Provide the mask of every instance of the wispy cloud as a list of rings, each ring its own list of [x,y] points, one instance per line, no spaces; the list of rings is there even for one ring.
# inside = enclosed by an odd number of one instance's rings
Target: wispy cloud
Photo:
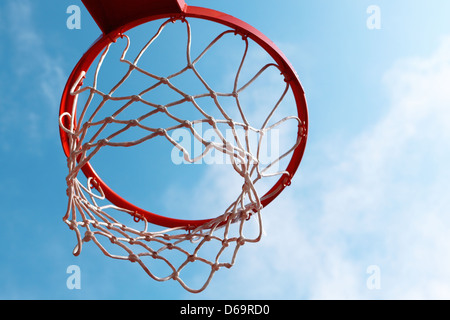
[[[322,298],[450,298],[450,292],[450,198],[447,193],[450,188],[449,149],[450,89],[450,38],[444,38],[439,48],[427,58],[404,59],[395,64],[385,75],[383,80],[390,100],[390,105],[386,115],[346,144],[336,141],[333,147],[315,146],[316,154],[307,154],[302,168],[301,175],[279,201],[264,210],[265,227],[268,234],[261,243],[243,251],[234,270],[228,271],[227,280],[216,284],[216,289],[221,286],[228,287],[223,292],[237,292],[240,298],[281,298],[285,299]],[[381,290],[369,290],[366,285],[367,269],[371,265],[378,265],[381,271]]]
[[[8,1],[2,4],[4,23],[1,29],[1,37],[4,38],[5,43],[9,43],[7,54],[3,58],[3,68],[5,72],[2,81],[7,82],[2,90],[3,99],[0,103],[0,109],[1,117],[10,120],[2,122],[3,131],[23,130],[17,136],[33,141],[32,145],[51,133],[55,133],[54,116],[57,111],[60,95],[65,82],[63,70],[60,65],[58,56],[50,52],[45,41],[44,30],[39,30],[35,22],[34,12],[36,3],[26,0]],[[5,134],[2,140],[3,149],[9,145]]]

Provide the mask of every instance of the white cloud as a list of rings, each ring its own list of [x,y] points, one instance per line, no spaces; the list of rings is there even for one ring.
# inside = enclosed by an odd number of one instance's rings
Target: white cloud
[[[307,298],[320,299],[327,298],[446,299],[450,297],[450,199],[448,195],[450,172],[448,165],[450,158],[449,146],[450,92],[447,87],[450,83],[450,38],[444,38],[436,51],[427,58],[404,59],[395,64],[385,75],[383,82],[388,90],[390,104],[388,112],[372,126],[346,144],[335,141],[334,149],[324,145],[321,154],[307,154],[299,176],[279,201],[265,209],[264,214],[267,237],[260,243],[240,255],[236,267],[226,273],[225,280],[213,285],[212,296],[220,286],[226,287],[222,292],[235,292],[237,298],[277,298],[292,299]],[[381,271],[381,290],[369,290],[365,284],[369,276],[366,272],[369,265],[378,265]],[[311,149],[319,150],[318,145]]]
[[[44,36],[44,30],[39,30],[35,23],[34,10],[38,10],[33,2],[26,0],[19,1],[9,1],[3,5],[4,11],[3,16],[9,28],[2,28],[2,35],[9,44],[8,55],[4,57],[3,63],[10,66],[4,70],[7,72],[8,90],[2,90],[3,97],[0,108],[1,117],[7,117],[9,120],[3,130],[11,131],[16,130],[26,130],[15,135],[31,141],[30,147],[38,142],[49,134],[55,134],[58,125],[54,125],[54,116],[57,112],[61,93],[65,83],[64,73],[60,64],[59,58],[49,51]],[[8,141],[1,141],[4,151]],[[26,119],[34,119],[30,124]],[[38,124],[38,131],[34,126]]]

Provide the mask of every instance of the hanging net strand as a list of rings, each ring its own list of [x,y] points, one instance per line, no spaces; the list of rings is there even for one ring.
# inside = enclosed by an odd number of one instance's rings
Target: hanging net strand
[[[173,18],[164,22],[132,61],[126,58],[132,42],[127,35],[121,35],[127,42],[119,61],[129,68],[118,82],[107,93],[99,89],[99,75],[102,65],[109,53],[111,44],[107,46],[99,58],[91,85],[84,85],[86,74],[82,72],[70,92],[77,100],[82,93],[89,94],[77,117],[75,108],[60,115],[60,126],[69,136],[70,154],[68,158],[67,192],[69,199],[67,211],[63,219],[70,229],[76,233],[77,243],[73,253],[79,255],[84,243],[93,242],[106,256],[139,264],[152,279],[159,281],[176,280],[189,292],[197,293],[203,291],[209,284],[215,272],[224,267],[229,268],[234,265],[238,251],[246,242],[259,242],[263,233],[261,212],[262,206],[255,184],[264,177],[289,175],[288,171],[269,172],[278,163],[293,152],[301,142],[304,136],[302,129],[304,122],[294,115],[290,115],[270,125],[272,118],[289,91],[290,87],[288,80],[282,94],[268,114],[261,127],[252,126],[245,114],[240,95],[269,68],[276,68],[282,74],[281,68],[275,63],[267,63],[247,82],[239,86],[241,74],[248,54],[249,42],[247,37],[241,36],[245,49],[234,80],[232,92],[216,92],[203,78],[196,65],[223,37],[229,34],[239,35],[235,30],[224,31],[211,41],[196,58],[191,57],[191,28],[187,19],[182,19],[187,31],[186,66],[178,72],[164,77],[145,70],[139,65],[140,60]],[[131,147],[139,145],[152,139],[165,139],[182,153],[184,160],[189,163],[199,162],[213,151],[223,153],[235,171],[242,179],[242,193],[217,217],[195,226],[181,226],[157,230],[151,219],[139,213],[113,204],[106,199],[105,194],[95,179],[89,177],[84,184],[78,177],[80,171],[104,147]],[[297,121],[299,129],[295,143],[276,159],[267,164],[260,162],[260,154],[264,138],[272,130],[280,128],[287,121]],[[194,263],[209,266],[209,272],[203,284],[197,289],[193,289],[182,280],[183,270]],[[170,135],[176,129],[186,129],[205,147],[200,155],[193,155]],[[122,96],[115,94],[134,72],[146,77],[152,85],[133,95]],[[174,79],[188,72],[192,72],[206,90],[193,96],[174,85]],[[145,99],[145,95],[159,87],[170,88],[179,98],[169,103],[161,105]],[[147,112],[133,119],[123,120],[118,117],[135,103],[142,103],[149,107]],[[185,108],[187,103],[202,116],[192,121],[180,118],[171,111],[181,105]],[[164,115],[175,123],[168,127],[152,127],[145,124],[144,120],[156,115]],[[219,97],[233,98],[239,115],[238,121],[233,119],[220,102]],[[214,141],[207,141],[198,130],[198,124],[211,126],[218,139]],[[212,117],[201,104],[201,99],[210,98],[222,117]],[[116,139],[131,129],[140,129],[144,134],[132,141],[120,141]],[[116,102],[121,105],[109,116],[97,119],[109,102]],[[245,225],[250,219],[257,222],[257,234],[252,237],[246,236]],[[120,211],[131,215],[136,223],[133,227],[128,226],[118,220]],[[208,257],[204,253],[203,247],[216,243],[217,252]],[[156,261],[166,266],[162,275],[152,268]],[[232,133],[232,141],[227,139],[219,126],[226,126]],[[249,138],[250,132],[259,136],[257,145],[253,146]],[[113,125],[121,125],[120,129],[112,133],[106,130]],[[95,106],[93,101],[99,97],[101,101]],[[229,259],[223,259],[225,251]],[[245,132],[243,139],[239,132]]]

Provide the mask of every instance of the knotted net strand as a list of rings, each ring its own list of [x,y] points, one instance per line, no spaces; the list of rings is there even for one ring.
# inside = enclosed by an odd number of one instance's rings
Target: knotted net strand
[[[285,171],[269,172],[270,168],[293,152],[303,137],[300,131],[294,145],[270,163],[262,167],[259,156],[263,138],[267,133],[288,120],[296,120],[300,129],[303,123],[297,116],[288,116],[271,125],[269,121],[285,97],[290,87],[288,81],[282,94],[260,128],[252,127],[244,114],[239,95],[269,68],[275,67],[281,72],[280,67],[274,63],[265,64],[244,86],[238,87],[240,74],[248,53],[249,39],[241,35],[245,48],[235,79],[232,92],[224,93],[214,91],[197,70],[196,65],[217,42],[228,33],[240,34],[234,30],[227,30],[218,35],[194,60],[191,56],[191,28],[187,19],[182,19],[187,31],[186,66],[181,70],[166,77],[162,77],[144,70],[138,65],[141,58],[167,25],[175,20],[169,19],[162,23],[158,30],[145,45],[133,61],[126,60],[131,41],[127,34],[120,35],[127,41],[119,62],[128,65],[128,71],[109,92],[105,93],[98,89],[99,72],[112,44],[108,45],[100,56],[93,78],[92,85],[83,86],[84,71],[70,91],[76,100],[81,93],[85,92],[89,95],[78,117],[75,110],[61,114],[60,125],[69,137],[70,153],[68,160],[67,192],[69,199],[68,208],[63,220],[76,233],[77,243],[73,253],[79,256],[83,243],[93,241],[107,257],[138,263],[152,279],[159,281],[176,280],[189,292],[197,293],[203,291],[209,284],[215,272],[224,267],[229,268],[234,265],[238,251],[247,242],[259,242],[263,233],[261,212],[262,206],[255,184],[264,177],[289,174]],[[157,230],[152,230],[155,226],[143,216],[108,202],[103,192],[90,177],[84,184],[78,178],[81,169],[104,147],[132,147],[157,138],[165,139],[182,153],[188,164],[200,161],[212,150],[226,154],[234,170],[243,180],[242,191],[220,216],[192,229],[187,226]],[[121,96],[114,94],[135,71],[157,82],[135,95]],[[210,273],[199,289],[193,289],[182,280],[182,270],[195,263],[207,265]],[[204,86],[205,92],[197,95],[190,95],[173,84],[173,79],[191,70]],[[195,157],[170,135],[175,129],[187,129],[204,147],[204,151]],[[165,86],[178,94],[180,99],[164,105],[153,103],[142,96],[161,86]],[[191,121],[175,116],[170,110],[187,103],[200,112],[202,118]],[[176,125],[163,128],[156,128],[143,124],[143,120],[161,113],[175,121]],[[148,105],[148,112],[134,119],[119,120],[118,116],[137,102]],[[218,97],[233,97],[242,121],[233,120],[219,101]],[[141,128],[145,135],[133,141],[118,142],[112,140],[132,128]],[[211,98],[223,118],[214,118],[205,111],[198,101],[202,98]],[[112,115],[99,120],[95,118],[110,100],[123,104]],[[210,125],[220,141],[207,141],[196,128],[197,124]],[[130,214],[139,225],[131,227],[119,221],[117,215],[112,213],[118,211]],[[257,234],[252,237],[246,237],[244,225],[251,219],[257,222]],[[209,258],[202,253],[203,246],[213,242],[217,244],[218,251]],[[121,129],[110,134],[106,138],[98,139],[110,124],[122,125]],[[252,152],[248,132],[256,133],[259,137],[256,152]],[[162,276],[152,269],[155,261],[162,262],[168,267]],[[227,125],[233,134],[233,141],[227,141],[218,124]],[[110,248],[111,244],[122,249],[121,254],[116,254]],[[100,96],[101,102],[96,106],[91,106],[95,96]],[[65,116],[69,119],[70,128],[63,126]],[[222,261],[224,251],[229,251],[229,259]],[[179,255],[175,260],[170,257],[173,251]],[[244,130],[244,138],[240,137],[238,131]],[[88,115],[89,108],[94,110]]]

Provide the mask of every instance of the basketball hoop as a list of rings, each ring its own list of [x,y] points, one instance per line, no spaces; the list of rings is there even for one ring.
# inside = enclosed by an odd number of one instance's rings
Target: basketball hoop
[[[308,129],[307,108],[303,90],[295,71],[280,50],[258,30],[236,18],[210,9],[188,6],[182,0],[160,1],[138,0],[127,2],[120,0],[82,0],[102,31],[102,35],[83,56],[70,75],[63,94],[60,112],[60,132],[63,148],[68,160],[67,192],[69,201],[64,221],[77,235],[77,244],[73,254],[80,254],[83,243],[94,242],[106,256],[139,264],[150,277],[158,281],[177,280],[188,292],[199,293],[207,287],[216,271],[223,267],[230,268],[235,262],[238,251],[246,243],[259,241],[263,233],[261,210],[274,200],[291,182],[304,153]],[[130,203],[104,182],[91,165],[91,161],[105,148],[132,148],[155,140],[164,141],[180,152],[187,163],[199,162],[212,151],[223,154],[236,174],[242,178],[241,193],[230,205],[215,216],[207,219],[190,220],[157,214]],[[203,77],[196,66],[218,41],[228,35],[238,37],[245,48],[230,92],[217,92]],[[139,61],[151,49],[154,42],[169,24],[181,23],[185,28],[187,36],[184,67],[175,73],[160,75],[144,69]],[[268,110],[262,125],[255,127],[247,120],[240,96],[269,69],[276,69],[285,88],[276,103]],[[260,156],[261,146],[266,135],[288,123],[295,123],[297,130],[293,144],[264,166]],[[126,70],[108,92],[100,89],[98,75],[111,49],[119,39],[125,43],[119,62]],[[199,19],[219,24],[227,28],[208,43],[200,54],[192,56],[191,21]],[[239,80],[250,41],[263,49],[273,61],[264,65],[254,76],[242,85]],[[154,34],[148,35],[148,41],[134,58],[130,59],[131,36],[127,32],[150,22],[159,26]],[[193,263],[207,266],[207,277],[199,289],[194,289],[182,280],[184,270]],[[194,155],[170,135],[177,129],[187,130],[204,148],[200,154]],[[184,91],[174,84],[176,78],[188,72],[192,73],[202,84],[204,92],[195,94]],[[118,90],[135,72],[148,80],[148,86],[129,95],[118,95]],[[169,103],[159,104],[146,97],[149,92],[160,87],[170,90],[178,97]],[[288,114],[278,119],[272,118],[288,94],[293,96],[296,114]],[[180,106],[192,108],[201,115],[195,119],[182,119],[171,112]],[[255,186],[266,177],[278,177],[275,183],[263,196],[258,193]],[[136,104],[145,105],[147,111],[128,119],[121,119],[120,115]],[[147,125],[145,121],[156,115],[172,120],[172,125],[155,127]],[[220,101],[223,97],[235,101],[234,109],[239,111],[239,119],[234,119]],[[250,219],[256,221],[259,230],[251,237],[245,236],[245,226]],[[198,130],[199,125],[208,126],[216,137],[215,141],[207,140]],[[217,109],[220,117],[213,117],[201,103],[208,98]],[[129,140],[116,140],[132,129],[138,129],[143,135]],[[167,267],[161,276],[151,269],[157,260]],[[217,247],[217,251],[208,258],[201,249],[209,245]],[[120,222],[118,212],[127,214],[133,219],[128,223]],[[251,133],[259,137],[252,149],[248,137]],[[280,170],[273,170],[281,161],[288,159],[288,165]],[[120,249],[120,254],[111,253],[110,246]],[[231,132],[230,137],[221,132],[224,126]],[[79,102],[83,95],[87,96],[83,104]],[[81,180],[80,172],[84,173],[86,181]],[[109,130],[115,126],[120,128],[114,131]],[[226,251],[229,258],[223,261]],[[104,110],[110,110],[108,115],[104,115]]]

